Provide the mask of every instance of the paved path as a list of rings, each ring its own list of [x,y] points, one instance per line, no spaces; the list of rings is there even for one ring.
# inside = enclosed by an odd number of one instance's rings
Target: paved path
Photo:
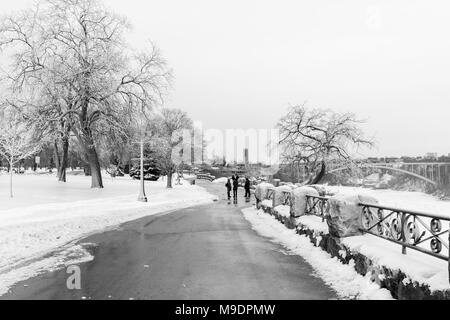
[[[81,243],[98,243],[94,261],[81,265],[82,291],[69,291],[66,287],[66,280],[68,276],[64,270],[46,274],[16,285],[8,295],[0,298],[5,299],[93,299],[229,299],[233,300],[248,299],[336,299],[335,293],[320,280],[312,275],[313,270],[301,257],[284,254],[281,247],[256,234],[244,218],[240,210],[247,205],[241,196],[240,204],[230,204],[223,198],[215,204],[181,210],[167,214],[148,217],[122,225],[118,230],[98,234],[85,239]],[[207,185],[211,192],[223,193],[223,186]]]

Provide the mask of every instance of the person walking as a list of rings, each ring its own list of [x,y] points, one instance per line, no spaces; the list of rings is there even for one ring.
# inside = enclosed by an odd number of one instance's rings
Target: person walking
[[[250,190],[250,181],[248,177],[247,176],[245,182],[244,186],[245,192],[245,197],[246,199],[250,199],[251,195]]]
[[[227,192],[228,200],[231,200],[231,196],[232,184],[230,178],[228,178],[227,183],[225,185],[227,189]]]
[[[233,180],[233,195],[235,200],[237,200],[238,195],[239,181],[239,177],[236,175]]]

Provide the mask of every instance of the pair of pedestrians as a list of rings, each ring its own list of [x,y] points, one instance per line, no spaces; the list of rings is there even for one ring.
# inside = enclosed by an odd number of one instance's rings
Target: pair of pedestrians
[[[233,175],[231,179],[229,177],[225,187],[226,185],[227,190],[228,200],[231,200],[231,192],[233,189],[233,196],[236,201],[238,192],[239,184],[239,176],[237,175]]]

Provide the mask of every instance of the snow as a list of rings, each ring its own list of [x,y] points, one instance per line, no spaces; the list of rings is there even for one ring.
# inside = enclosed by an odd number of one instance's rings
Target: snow
[[[450,217],[450,201],[442,201],[430,195],[420,192],[399,191],[389,190],[377,190],[358,187],[330,186],[325,186],[328,192],[350,195],[359,195],[357,194],[373,197],[377,199],[381,205],[405,209],[406,210],[419,211],[438,214],[442,214]]]
[[[369,258],[375,265],[387,267],[392,270],[400,270],[408,276],[412,280],[429,286],[431,291],[444,290],[450,289],[448,274],[448,262],[436,258],[411,249],[407,249],[407,255],[403,255],[401,251],[401,246],[379,238],[369,234],[364,235],[341,239],[342,244],[354,252],[358,252]],[[304,225],[310,229],[321,233],[328,234],[328,226],[326,222],[322,222],[322,218],[315,216],[302,216],[295,221]]]
[[[276,206],[281,205],[284,198],[285,193],[290,193],[292,192],[292,188],[288,186],[281,186],[274,189],[273,202],[275,207]]]
[[[407,255],[401,254],[401,246],[371,235],[362,235],[364,236],[351,237],[341,240],[349,249],[359,252],[372,260],[376,265],[385,266],[393,270],[400,270],[408,276],[410,280],[430,286],[431,291],[444,290],[450,289],[448,274],[448,262],[435,258],[411,249],[407,249]],[[419,192],[398,191],[390,190],[376,190],[358,187],[326,186],[327,191],[344,196],[359,195],[376,198],[381,205],[394,207],[409,210],[426,212],[445,215],[450,217],[450,202],[440,200],[430,195]],[[303,216],[295,220],[298,222],[317,232],[328,233],[328,227],[325,221],[323,223],[320,217],[312,216]],[[424,218],[425,223],[429,220]]]
[[[268,199],[264,200],[261,203],[261,205],[268,208],[272,208],[273,206],[273,201]]]
[[[264,182],[261,183],[257,185],[260,186],[262,188],[267,188],[265,189],[270,188],[274,188],[274,185],[270,183]]]
[[[213,183],[220,184],[226,185],[225,184],[227,183],[228,179],[229,178],[224,177],[222,178],[220,178],[213,181]]]
[[[282,185],[284,186],[280,186],[275,188],[275,192],[279,193],[286,192],[290,192],[292,191],[292,187],[288,185]]]
[[[12,200],[8,196],[8,178],[0,175],[0,294],[5,293],[13,282],[22,280],[34,275],[45,266],[51,265],[55,259],[29,263],[34,260],[63,247],[71,248],[76,241],[90,234],[102,231],[142,217],[196,205],[210,203],[218,198],[197,186],[192,186],[186,182],[169,190],[165,188],[165,182],[146,182],[147,203],[138,202],[139,181],[124,177],[104,180],[105,188],[100,190],[90,188],[90,178],[82,176],[69,176],[66,184],[57,182],[54,175],[16,175],[14,181],[14,189],[16,197]]]
[[[383,183],[388,184],[390,182],[394,179],[394,176],[387,174],[385,174],[381,177],[380,182]]]
[[[48,257],[41,259],[32,261],[25,267],[16,268],[4,273],[0,273],[0,295],[7,293],[9,288],[18,282],[23,281],[46,272],[51,272],[74,265],[85,263],[93,260],[93,256],[86,250],[86,247],[93,246],[93,244],[84,244],[80,245],[73,245],[69,247],[66,247]]]
[[[367,180],[373,182],[378,182],[380,179],[380,175],[379,173],[375,173],[370,175],[366,177],[365,176],[365,180]]]
[[[290,216],[290,206],[282,205],[275,207],[274,210],[275,211],[280,215],[284,217],[289,218]]]
[[[315,275],[323,279],[325,283],[335,290],[338,296],[342,299],[381,300],[393,299],[388,290],[380,288],[378,285],[370,280],[370,276],[363,277],[356,272],[352,263],[349,265],[345,265],[339,262],[338,258],[332,258],[329,254],[313,245],[307,237],[296,234],[296,232],[287,228],[273,217],[253,208],[242,209],[244,216],[250,223],[255,231],[288,249],[290,253],[301,256],[312,266],[315,271]]]
[[[329,228],[327,223],[322,221],[322,218],[312,215],[306,215],[300,217],[296,219],[296,220],[297,225],[299,223],[307,227],[308,229],[316,231],[317,233],[321,233],[325,235],[329,233]]]
[[[448,262],[444,261],[411,249],[407,249],[407,254],[403,256],[401,246],[395,244],[371,235],[363,235],[363,236],[349,237],[341,240],[343,244],[353,251],[359,252],[373,261],[375,265],[385,266],[393,270],[400,270],[408,276],[412,280],[424,284],[429,285],[431,291],[444,290],[450,289],[448,274]]]

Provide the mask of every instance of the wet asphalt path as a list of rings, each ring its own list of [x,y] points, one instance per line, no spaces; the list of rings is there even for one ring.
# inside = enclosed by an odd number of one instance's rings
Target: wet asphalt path
[[[63,270],[42,275],[18,284],[6,295],[0,299],[52,300],[89,299],[152,299],[159,300],[172,299],[179,300],[192,299],[196,300],[211,299],[241,300],[284,299],[336,299],[335,293],[320,280],[312,275],[313,270],[301,257],[283,254],[283,248],[258,235],[244,218],[240,210],[250,204],[244,202],[242,193],[238,204],[229,203],[224,197],[224,187],[208,184],[207,187],[210,192],[221,194],[221,199],[217,203],[144,218],[124,224],[116,230],[99,234],[83,239],[80,243],[97,243],[93,261],[80,265],[82,289],[73,291],[67,289],[66,284],[68,274]]]

